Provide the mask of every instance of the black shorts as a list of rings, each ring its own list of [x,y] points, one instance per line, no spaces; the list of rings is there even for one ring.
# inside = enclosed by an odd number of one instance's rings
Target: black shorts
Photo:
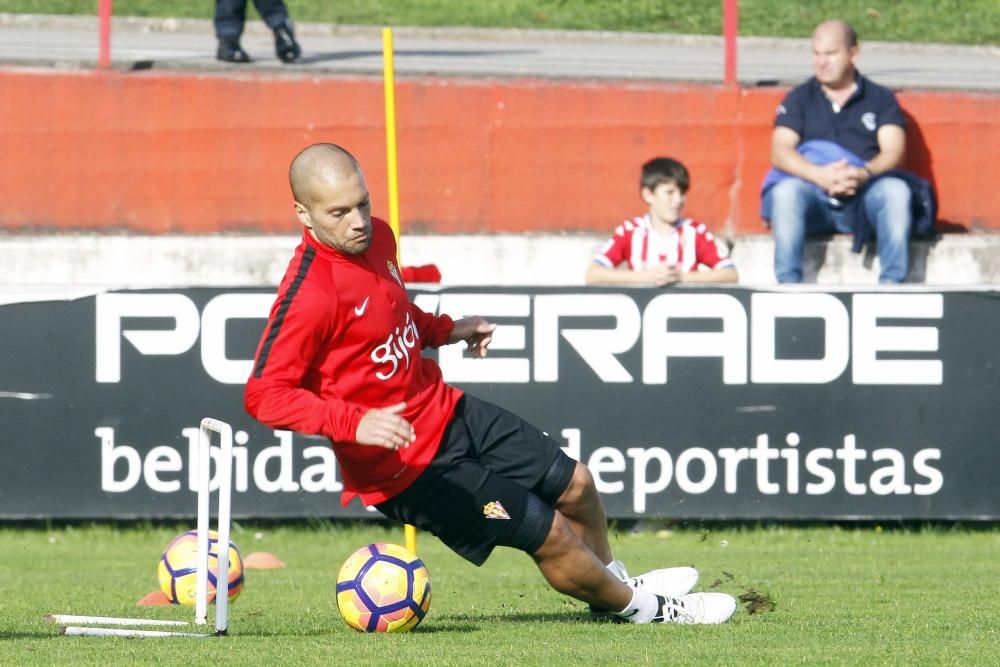
[[[418,479],[400,494],[378,505],[377,509],[385,515],[434,534],[456,553],[478,566],[485,562],[496,545],[510,546],[533,554],[541,547],[552,525],[555,503],[569,485],[576,463],[563,452],[557,442],[509,411],[466,394],[460,399],[434,459]]]

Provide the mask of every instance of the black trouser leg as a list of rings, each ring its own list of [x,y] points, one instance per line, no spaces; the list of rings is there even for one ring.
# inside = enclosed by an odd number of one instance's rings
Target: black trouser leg
[[[247,0],[216,0],[215,7],[214,24],[216,35],[219,40],[238,41],[243,31],[245,21]]]
[[[272,29],[288,24],[289,15],[284,0],[254,0],[254,4],[258,12],[266,24]]]

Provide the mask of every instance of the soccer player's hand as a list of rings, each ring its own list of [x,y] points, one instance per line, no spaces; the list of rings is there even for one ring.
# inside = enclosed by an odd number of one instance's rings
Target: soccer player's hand
[[[475,357],[482,358],[486,356],[488,347],[492,340],[492,334],[497,325],[489,322],[482,317],[474,316],[455,321],[453,330],[449,338],[449,344],[465,340],[469,352]]]
[[[411,424],[404,418],[399,415],[406,407],[405,401],[397,404],[383,408],[374,408],[367,411],[363,416],[358,426],[355,441],[362,445],[377,446],[395,450],[408,447],[415,438],[415,432]]]

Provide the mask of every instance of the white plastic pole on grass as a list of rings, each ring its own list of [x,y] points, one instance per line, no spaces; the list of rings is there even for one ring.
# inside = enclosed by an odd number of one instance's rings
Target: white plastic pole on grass
[[[197,476],[198,482],[197,515],[197,550],[196,573],[196,600],[195,623],[199,625],[207,624],[207,592],[210,498],[211,466],[211,458],[210,454],[211,444],[210,434],[206,426],[207,418],[201,422],[198,454],[197,458],[198,464]]]
[[[211,482],[211,432],[218,433],[220,441],[220,453],[218,469],[219,482],[218,486],[219,500],[217,522],[218,531],[216,585],[216,615],[215,628],[218,635],[225,635],[228,628],[229,554],[231,513],[232,457],[232,429],[229,424],[212,418],[203,418],[200,427],[199,453],[198,537],[198,566],[196,584],[196,624],[207,624],[207,595],[209,527]]]
[[[203,633],[190,633],[116,628],[82,627],[69,626],[61,628],[61,634],[68,636],[108,636],[131,637],[181,637],[204,638],[211,636]]]
[[[185,626],[190,624],[186,621],[150,619],[106,617],[62,614],[49,614],[42,619],[50,623],[67,624],[112,625],[135,626]]]
[[[210,420],[210,428],[217,431],[220,435],[219,500],[217,521],[219,536],[217,563],[218,567],[216,579],[216,634],[222,635],[226,634],[228,626],[229,578],[229,556],[231,517],[232,467],[233,458],[232,445],[232,430],[229,424],[215,420]]]

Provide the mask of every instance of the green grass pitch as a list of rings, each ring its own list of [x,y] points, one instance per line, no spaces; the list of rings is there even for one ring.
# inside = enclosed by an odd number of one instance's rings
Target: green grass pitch
[[[339,617],[333,592],[338,566],[356,548],[372,541],[402,542],[402,530],[379,524],[236,525],[233,538],[244,554],[268,550],[288,563],[282,570],[248,572],[245,591],[231,606],[230,637],[205,639],[141,639],[62,637],[41,618],[49,612],[189,620],[194,612],[188,607],[137,608],[134,602],[157,587],[155,563],[165,543],[188,526],[96,525],[37,528],[0,526],[0,665],[158,664],[175,665],[577,665],[980,665],[995,664],[1000,650],[1000,607],[995,596],[1000,576],[1000,528],[961,528],[718,526],[641,530],[623,526],[612,531],[613,548],[635,573],[661,566],[691,564],[703,573],[697,590],[719,590],[747,598],[731,621],[721,626],[632,626],[589,622],[584,606],[550,590],[526,555],[501,548],[482,569],[468,565],[427,534],[419,535],[418,551],[432,574],[433,598],[428,618],[411,635],[362,635],[348,628]]]

